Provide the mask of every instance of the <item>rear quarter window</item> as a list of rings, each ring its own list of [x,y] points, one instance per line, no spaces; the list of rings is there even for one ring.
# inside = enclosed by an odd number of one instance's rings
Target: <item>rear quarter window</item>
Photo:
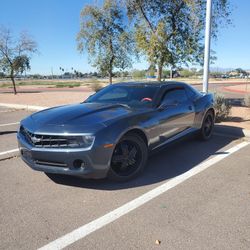
[[[189,99],[193,99],[196,98],[196,97],[201,95],[199,91],[194,88],[190,86],[186,86],[185,90],[186,88],[186,93]]]
[[[181,103],[187,101],[188,99],[186,92],[184,88],[175,88],[167,90],[162,99],[162,103],[166,104],[170,104],[175,102],[179,102]]]

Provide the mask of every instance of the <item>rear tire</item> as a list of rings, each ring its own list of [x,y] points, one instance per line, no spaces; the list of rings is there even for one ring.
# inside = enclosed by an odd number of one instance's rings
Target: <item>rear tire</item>
[[[136,134],[128,134],[121,138],[121,139],[117,144],[115,148],[112,156],[110,168],[108,174],[108,178],[114,181],[121,182],[127,181],[132,179],[136,177],[143,172],[145,166],[147,162],[148,150],[147,146],[142,138]]]
[[[203,120],[202,126],[199,132],[199,139],[206,141],[210,139],[212,135],[214,127],[214,115],[212,111],[208,111],[205,115],[205,116]]]

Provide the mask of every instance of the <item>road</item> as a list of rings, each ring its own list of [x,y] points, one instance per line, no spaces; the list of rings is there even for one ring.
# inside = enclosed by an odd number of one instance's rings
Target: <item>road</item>
[[[241,93],[231,92],[224,89],[223,87],[228,86],[236,86],[240,84],[246,84],[244,83],[239,83],[235,82],[237,83],[210,83],[209,86],[209,91],[215,93],[219,93],[229,100],[230,104],[237,106],[241,106],[244,98],[245,96],[245,94]],[[198,90],[202,90],[202,84],[194,85],[194,87],[198,89]]]
[[[241,138],[216,133],[209,142],[201,142],[193,138],[188,138],[172,145],[152,155],[143,175],[132,181],[120,184],[111,182],[107,180],[86,180],[70,177],[52,177],[40,172],[34,171],[24,164],[20,158],[16,157],[0,161],[0,174],[1,178],[0,187],[0,249],[33,249],[45,246],[63,236],[61,243],[66,244],[67,249],[250,249],[250,196],[249,189],[250,167],[250,145]],[[0,126],[0,152],[16,148],[16,136],[17,124],[13,125]],[[137,199],[143,197],[144,202],[150,191],[157,189],[161,184],[171,188],[165,190],[155,197],[117,218],[112,211],[125,205],[130,208],[134,207]],[[0,125],[18,122],[23,117],[30,113],[25,111],[16,111],[0,108]],[[94,220],[102,218],[109,212],[111,220],[98,229],[99,222]],[[89,224],[94,221],[92,231],[82,238],[83,230],[90,229]],[[74,238],[75,234],[69,234],[79,228],[80,238]],[[181,182],[174,186],[170,184],[182,176]],[[154,243],[157,239],[161,244]],[[236,148],[241,144],[243,148]],[[197,173],[191,175],[193,170]],[[200,168],[200,172],[195,171]],[[80,228],[85,225],[85,229]],[[71,240],[72,244],[67,244]]]

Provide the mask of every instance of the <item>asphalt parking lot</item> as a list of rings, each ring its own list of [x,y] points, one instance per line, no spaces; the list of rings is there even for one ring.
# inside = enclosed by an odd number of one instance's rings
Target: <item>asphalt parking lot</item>
[[[120,184],[111,182],[107,180],[85,180],[77,178],[63,176],[53,177],[30,169],[17,156],[0,160],[0,249],[36,249],[42,247],[46,249],[60,249],[64,246],[68,249],[250,249],[250,144],[243,139],[221,134],[214,135],[209,142],[201,142],[193,138],[188,138],[167,147],[151,156],[144,174],[135,180]],[[17,122],[31,112],[0,108],[0,153],[17,148],[16,139]]]

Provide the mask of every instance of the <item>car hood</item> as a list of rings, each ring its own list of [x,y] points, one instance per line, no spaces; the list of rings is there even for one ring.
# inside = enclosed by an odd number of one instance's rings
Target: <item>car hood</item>
[[[105,122],[120,118],[128,115],[133,112],[133,109],[117,104],[108,104],[86,103],[81,103],[79,104],[62,106],[48,109],[35,113],[30,116],[21,123],[28,129],[33,132],[58,132],[72,132],[76,133],[81,132],[94,132],[100,128],[106,126]]]

